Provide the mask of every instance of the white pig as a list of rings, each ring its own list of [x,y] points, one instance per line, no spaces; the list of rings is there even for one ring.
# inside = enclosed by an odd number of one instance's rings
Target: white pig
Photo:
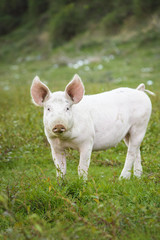
[[[78,150],[80,153],[80,159],[78,169],[79,176],[86,180],[90,163],[91,154],[93,150],[104,150],[116,146],[123,138],[128,148],[128,150],[124,167],[119,178],[123,178],[130,179],[132,166],[134,166],[134,175],[140,177],[142,173],[141,157],[140,152],[140,145],[144,137],[150,116],[152,107],[150,99],[145,93],[145,91],[153,95],[149,90],[145,90],[145,84],[140,84],[137,89],[125,88],[120,88],[110,91],[93,95],[84,95],[84,86],[79,76],[76,74],[66,87],[64,91],[60,91],[51,93],[47,86],[36,76],[33,81],[31,88],[31,94],[34,104],[40,106],[44,107],[44,114],[43,118],[45,134],[50,144],[53,158],[57,171],[57,177],[63,177],[66,173],[66,162],[65,149],[70,148]]]

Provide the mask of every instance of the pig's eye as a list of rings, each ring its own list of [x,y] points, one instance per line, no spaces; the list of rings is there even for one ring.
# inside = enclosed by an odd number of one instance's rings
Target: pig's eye
[[[47,110],[50,111],[50,108],[48,106]]]
[[[66,109],[68,112],[69,108],[69,107],[67,107]]]

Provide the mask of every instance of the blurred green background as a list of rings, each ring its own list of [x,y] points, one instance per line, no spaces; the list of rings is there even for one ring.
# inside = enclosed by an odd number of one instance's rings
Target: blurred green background
[[[17,0],[1,0],[0,5],[0,33],[1,35],[9,33],[19,26],[26,25],[27,23],[31,26],[37,26],[41,28],[45,25],[49,26],[49,30],[51,37],[51,41],[54,47],[55,46],[59,45],[71,39],[75,36],[81,32],[86,30],[93,25],[97,25],[97,22],[101,22],[103,26],[106,30],[112,29],[114,31],[118,28],[123,24],[125,20],[132,16],[136,19],[140,21],[147,17],[156,12],[159,7],[159,0],[151,1],[153,0],[129,0],[120,0],[110,1],[100,0],[102,1],[95,0],[91,1],[75,0],[61,0],[57,1],[45,0],[23,0],[25,1]]]
[[[75,1],[69,0],[0,0],[0,7],[0,239],[36,239],[40,240],[49,239],[63,240],[78,239],[87,240],[92,239],[155,240],[159,239],[160,193],[159,179],[160,141],[160,34],[160,0],[113,0],[84,0]],[[123,167],[127,150],[125,145],[122,141],[116,148],[93,153],[89,173],[88,182],[84,183],[78,179],[77,168],[80,155],[75,151],[68,150],[67,155],[67,175],[64,181],[57,183],[54,164],[51,157],[50,148],[43,131],[43,109],[35,107],[31,102],[30,87],[33,79],[37,74],[43,82],[47,84],[52,91],[63,90],[75,73],[79,74],[85,85],[86,94],[98,93],[119,87],[131,87],[136,88],[141,82],[145,83],[146,88],[156,93],[156,97],[150,96],[153,106],[152,114],[144,140],[141,146],[143,173],[142,179],[132,178],[128,181],[119,181],[118,178]]]

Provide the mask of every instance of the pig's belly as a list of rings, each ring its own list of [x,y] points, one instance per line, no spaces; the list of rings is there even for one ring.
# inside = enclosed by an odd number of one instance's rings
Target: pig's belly
[[[129,130],[129,127],[126,131],[126,129],[123,131],[118,132],[113,130],[111,133],[111,131],[107,132],[108,131],[101,132],[97,132],[95,136],[94,141],[93,150],[97,151],[100,150],[104,150],[109,148],[114,147],[126,136]]]
[[[115,147],[127,134],[131,126],[130,127],[127,116],[125,119],[125,116],[122,120],[120,117],[117,121],[117,119],[113,120],[115,119],[110,120],[108,119],[105,123],[103,122],[96,124],[95,125],[95,136],[94,141],[93,150],[103,150],[107,149],[111,147]]]

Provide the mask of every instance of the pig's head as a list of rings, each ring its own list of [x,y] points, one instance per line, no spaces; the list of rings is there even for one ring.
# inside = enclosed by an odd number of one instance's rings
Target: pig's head
[[[72,128],[73,124],[73,119],[72,108],[73,104],[76,104],[80,102],[83,97],[84,93],[84,87],[82,82],[79,76],[76,74],[66,87],[64,92],[60,91],[52,93],[50,91],[48,87],[43,83],[42,83],[38,77],[35,77],[32,84],[31,89],[31,94],[33,102],[35,105],[44,107],[44,118],[43,116],[45,131],[48,137],[61,136],[62,136]]]

